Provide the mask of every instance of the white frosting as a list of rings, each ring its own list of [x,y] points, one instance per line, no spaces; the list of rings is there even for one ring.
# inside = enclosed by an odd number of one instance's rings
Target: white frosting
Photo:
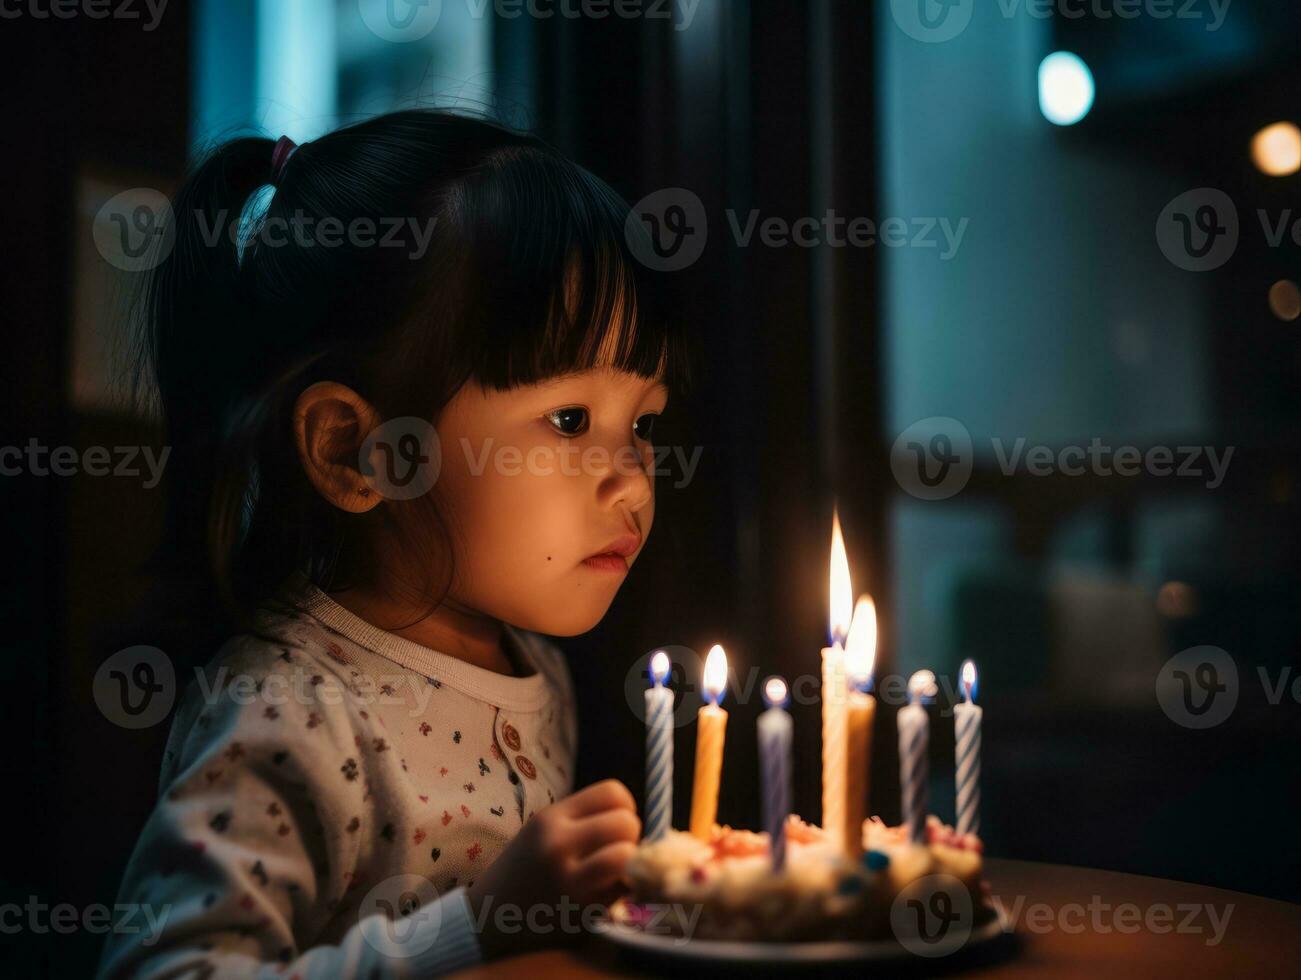
[[[682,916],[699,911],[691,933],[697,938],[753,940],[796,940],[841,936],[861,938],[888,930],[889,903],[912,881],[935,870],[954,875],[978,896],[982,863],[980,851],[941,844],[912,845],[901,828],[887,828],[878,821],[865,821],[863,835],[864,848],[882,852],[890,859],[882,870],[869,870],[866,860],[851,860],[838,853],[818,829],[792,818],[795,838],[788,837],[785,865],[774,874],[768,850],[768,835],[717,827],[712,844],[675,830],[657,842],[643,842],[627,867],[633,902],[654,906],[672,905],[685,910],[666,920],[679,923],[674,932],[684,932]]]

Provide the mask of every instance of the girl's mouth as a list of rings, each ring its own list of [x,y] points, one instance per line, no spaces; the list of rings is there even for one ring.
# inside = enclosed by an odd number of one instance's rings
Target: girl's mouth
[[[609,552],[591,556],[583,560],[582,564],[590,568],[597,570],[623,573],[628,571],[628,565],[625,557],[619,554]]]

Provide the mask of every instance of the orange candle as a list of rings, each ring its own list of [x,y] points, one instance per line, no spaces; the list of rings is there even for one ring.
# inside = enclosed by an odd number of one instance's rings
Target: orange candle
[[[716,643],[708,654],[704,668],[703,693],[708,703],[699,710],[694,778],[689,830],[692,835],[705,842],[711,841],[716,818],[727,717],[727,712],[719,706],[726,685],[727,669],[726,656],[722,647]]]

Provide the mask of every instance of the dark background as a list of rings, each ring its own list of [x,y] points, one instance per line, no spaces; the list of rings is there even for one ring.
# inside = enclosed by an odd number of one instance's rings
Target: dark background
[[[1257,670],[1275,682],[1298,671],[1298,437],[1301,325],[1273,313],[1266,297],[1275,281],[1301,279],[1297,242],[1269,247],[1255,214],[1296,208],[1301,176],[1266,177],[1251,164],[1249,141],[1262,125],[1299,117],[1298,16],[1292,5],[1236,0],[1218,30],[1176,20],[1002,16],[982,3],[961,37],[927,45],[901,32],[884,2],[702,2],[687,30],[646,18],[446,19],[426,42],[392,45],[365,34],[356,3],[171,2],[153,31],[132,20],[19,16],[0,21],[5,134],[3,446],[159,445],[162,435],[127,411],[113,385],[121,281],[96,255],[89,234],[99,204],[126,187],[175,190],[193,145],[241,126],[299,137],[397,105],[488,102],[506,121],[530,126],[635,201],[661,187],[687,187],[704,202],[711,234],[701,259],[674,277],[698,343],[697,391],[666,418],[665,440],[703,449],[693,482],[660,488],[655,532],[607,618],[590,635],[564,640],[582,696],[579,783],[617,775],[641,795],[641,727],[620,693],[633,662],[656,645],[725,646],[736,672],[816,673],[827,630],[827,559],[833,500],[840,509],[856,592],[871,591],[882,616],[877,676],[928,667],[951,677],[963,656],[980,663],[985,714],[984,835],[990,853],[1173,877],[1299,900],[1296,817],[1301,711],[1290,689],[1271,705]],[[122,478],[0,477],[10,548],[4,567],[5,792],[10,830],[1,877],[12,900],[110,904],[134,837],[153,803],[166,724],[135,733],[109,723],[92,698],[96,667],[116,649],[159,640],[147,607],[163,494]],[[1235,447],[1224,485],[1167,477],[1004,475],[987,449],[992,439],[1083,447],[1096,437],[1111,445]],[[725,214],[771,216],[968,217],[969,235],[951,262],[920,249],[737,246]],[[1236,202],[1243,234],[1233,259],[1212,273],[1186,273],[1163,258],[1153,228],[1170,199],[1199,187],[1220,188]],[[970,483],[947,501],[915,500],[891,476],[891,445],[912,422],[937,415],[959,419],[977,444]],[[1239,706],[1224,724],[1199,732],[1174,723],[1157,704],[1155,680],[1171,654],[1204,644],[1224,648],[1238,665]],[[1047,52],[1065,48],[1083,56],[1097,78],[1097,105],[1078,126],[1057,128],[1037,113],[1035,69]],[[755,702],[732,702],[719,820],[753,828],[758,818]],[[819,819],[819,707],[796,704],[796,809]],[[98,936],[35,938],[34,965],[52,975],[85,975],[98,952]],[[873,810],[898,820],[892,709],[877,720]],[[934,810],[951,820],[952,734],[938,705],[932,720]],[[694,726],[679,730],[675,824],[686,826]],[[333,79],[326,103],[275,90],[276,71]]]

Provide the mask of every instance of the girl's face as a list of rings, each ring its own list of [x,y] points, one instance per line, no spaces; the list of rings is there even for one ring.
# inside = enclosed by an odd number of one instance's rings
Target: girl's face
[[[562,637],[582,633],[599,623],[648,537],[654,517],[652,422],[665,408],[668,392],[662,383],[610,368],[595,368],[503,392],[483,388],[472,379],[451,399],[435,423],[442,457],[434,492],[452,530],[457,568],[450,596],[460,605],[529,630]]]

